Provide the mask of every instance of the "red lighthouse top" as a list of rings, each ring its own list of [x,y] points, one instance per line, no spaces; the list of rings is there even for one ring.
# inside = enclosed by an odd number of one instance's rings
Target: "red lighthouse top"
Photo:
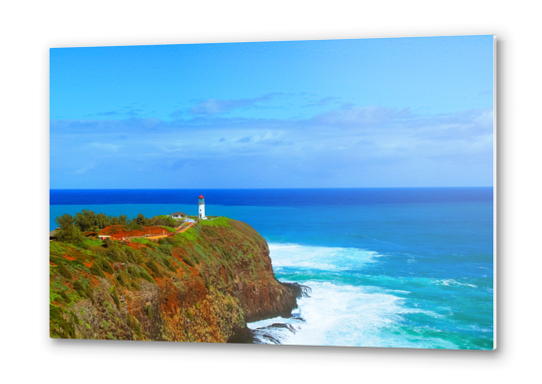
[[[200,199],[204,198],[203,195],[200,195],[199,197]]]

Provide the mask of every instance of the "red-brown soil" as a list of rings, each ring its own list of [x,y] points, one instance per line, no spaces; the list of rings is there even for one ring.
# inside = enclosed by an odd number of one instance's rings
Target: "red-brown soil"
[[[170,233],[166,229],[156,226],[143,227],[143,230],[136,230],[138,229],[129,230],[120,225],[114,225],[102,229],[100,232],[100,235],[107,235],[113,238],[119,238],[139,236],[152,235],[160,235]]]

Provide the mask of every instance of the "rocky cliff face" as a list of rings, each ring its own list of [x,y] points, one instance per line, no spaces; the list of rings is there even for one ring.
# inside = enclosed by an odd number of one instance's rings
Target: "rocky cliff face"
[[[300,294],[299,286],[279,283],[274,276],[267,242],[249,225],[238,221],[223,218],[198,224],[184,233],[153,243],[143,240],[138,243],[121,244],[114,242],[105,245],[98,240],[88,241],[78,246],[51,242],[50,294],[51,302],[50,333],[53,338],[74,338],[210,342],[250,342],[251,336],[246,326],[246,322],[282,315],[287,317],[296,306],[296,299]]]

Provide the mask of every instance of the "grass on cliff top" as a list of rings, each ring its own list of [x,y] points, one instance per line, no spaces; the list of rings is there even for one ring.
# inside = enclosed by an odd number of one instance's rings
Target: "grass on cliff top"
[[[208,220],[203,220],[199,221],[199,224],[204,226],[223,227],[231,227],[230,223],[231,219],[225,217],[221,217],[219,218],[215,218]]]
[[[170,232],[176,232],[176,229],[172,228],[173,227],[164,226],[160,226],[160,227],[169,231]]]

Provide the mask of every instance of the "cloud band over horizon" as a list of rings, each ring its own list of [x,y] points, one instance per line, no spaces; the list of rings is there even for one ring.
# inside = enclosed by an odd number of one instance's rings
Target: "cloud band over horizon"
[[[265,119],[222,117],[218,114],[165,121],[161,119],[130,118],[121,120],[51,120],[51,188],[233,188],[241,186],[248,188],[419,186],[492,186],[493,168],[493,109],[465,111],[453,114],[424,115],[414,114],[408,109],[400,110],[378,106],[360,107],[345,103],[338,108],[304,119]]]

